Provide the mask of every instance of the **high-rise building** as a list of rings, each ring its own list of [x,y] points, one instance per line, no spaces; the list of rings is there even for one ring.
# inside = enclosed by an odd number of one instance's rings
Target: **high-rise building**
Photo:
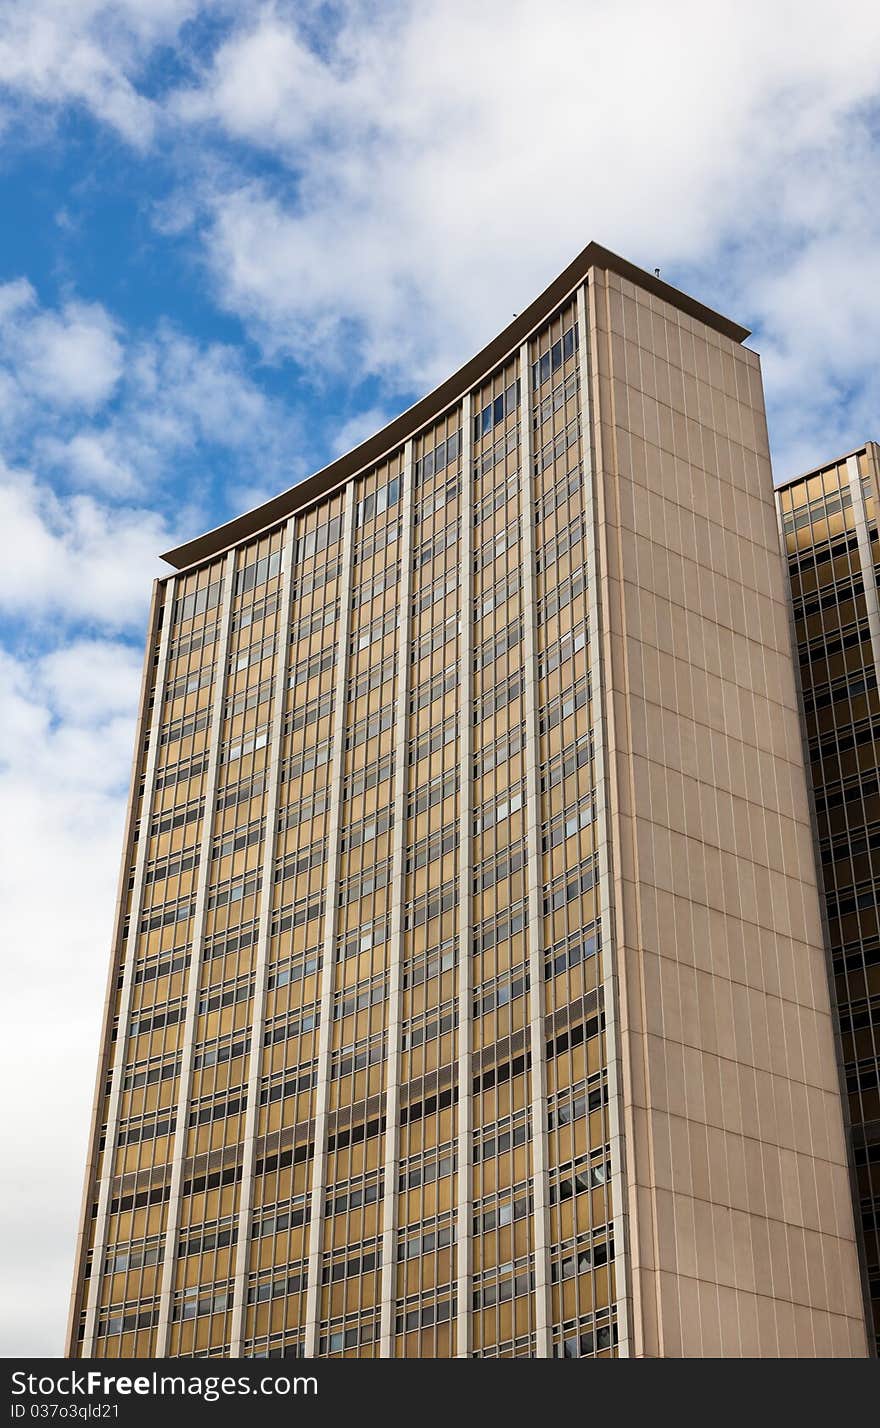
[[[70,1329],[71,1353],[103,1355],[539,1356],[865,1355],[866,1341],[809,811],[758,359],[741,327],[593,244],[537,300],[459,372],[382,431],[293,489],[166,556],[177,571],[155,585]]]
[[[806,757],[811,777],[817,860],[823,892],[841,1083],[849,1135],[856,1227],[860,1242],[869,1329],[873,1351],[880,1349],[880,891],[880,693],[880,630],[878,520],[879,447],[871,443],[784,485],[778,491],[780,531],[789,571],[794,640],[798,660]]]

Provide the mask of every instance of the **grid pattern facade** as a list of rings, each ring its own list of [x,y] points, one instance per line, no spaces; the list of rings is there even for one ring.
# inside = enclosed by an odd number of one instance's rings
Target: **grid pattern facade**
[[[366,473],[264,536],[159,585],[150,639],[140,758],[96,1162],[75,1318],[75,1351],[100,1355],[609,1356],[618,1350],[615,1271],[622,1247],[613,1216],[588,588],[589,452],[586,333],[574,298],[498,370],[439,421]]]
[[[818,865],[822,876],[843,1095],[848,1115],[857,1229],[860,1237],[869,1321],[875,1352],[880,1348],[880,897],[880,767],[876,748],[880,723],[880,615],[878,611],[878,448],[871,445],[783,487],[778,494],[781,534],[789,571],[795,646],[799,663],[804,736],[812,782]]]
[[[69,1336],[70,1353],[95,1356],[558,1357],[863,1354],[864,1333],[826,973],[758,360],[741,345],[745,331],[593,245],[480,357],[390,428],[286,498],[182,548],[184,569],[156,584]]]

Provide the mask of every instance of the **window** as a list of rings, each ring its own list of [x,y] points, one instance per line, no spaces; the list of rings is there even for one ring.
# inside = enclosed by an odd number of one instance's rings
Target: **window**
[[[455,1298],[438,1302],[406,1310],[405,1315],[397,1315],[395,1322],[395,1333],[409,1332],[449,1321],[455,1314]]]
[[[373,643],[384,638],[398,628],[400,624],[400,612],[393,608],[382,616],[354,631],[350,639],[349,646],[350,653],[354,655],[367,648]]]
[[[518,846],[506,849],[501,853],[481,864],[475,871],[472,890],[477,894],[494,886],[499,882],[508,879],[523,868],[525,861],[525,844],[521,842]]]
[[[448,1223],[435,1225],[429,1229],[418,1227],[406,1229],[398,1234],[397,1255],[398,1262],[420,1257],[426,1254],[433,1254],[436,1250],[450,1247],[456,1241],[456,1229],[454,1221],[450,1219]]]
[[[250,1043],[249,1032],[243,1031],[229,1034],[202,1044],[204,1048],[194,1056],[193,1065],[195,1070],[215,1065],[220,1065],[246,1054]]]
[[[273,1103],[312,1089],[317,1085],[317,1061],[300,1065],[296,1073],[285,1077],[279,1074],[276,1078],[268,1078],[263,1084],[260,1095],[260,1106]]]
[[[161,1264],[163,1259],[163,1245],[161,1236],[154,1236],[148,1240],[110,1247],[105,1255],[104,1273],[109,1275]]]
[[[279,549],[252,562],[236,573],[234,592],[237,596],[244,594],[277,575],[283,568],[283,551]]]
[[[548,1129],[552,1130],[569,1124],[588,1115],[597,1110],[608,1101],[608,1089],[604,1071],[591,1076],[588,1082],[581,1082],[580,1086],[562,1092],[556,1097],[550,1097],[550,1108],[548,1112]]]
[[[333,1021],[338,1020],[359,1011],[384,1002],[387,995],[387,976],[383,972],[379,977],[359,985],[347,992],[336,994],[333,1007]]]
[[[276,864],[273,877],[274,884],[284,883],[293,878],[299,878],[302,874],[319,867],[323,867],[326,861],[327,851],[327,844],[325,839],[287,857],[281,864]]]
[[[270,972],[268,980],[268,989],[272,990],[303,979],[317,972],[321,966],[320,950],[316,949],[302,960],[287,963]]]
[[[576,1358],[592,1356],[600,1352],[611,1349],[617,1342],[617,1325],[609,1323],[579,1331],[579,1326],[593,1321],[587,1319],[569,1323],[562,1326],[561,1334],[565,1337],[555,1338],[553,1353],[556,1358]]]
[[[507,1262],[476,1276],[472,1302],[474,1310],[484,1309],[530,1293],[534,1286],[534,1271],[530,1268],[531,1257],[514,1262]]]
[[[355,1043],[331,1054],[330,1080],[342,1078],[381,1063],[385,1057],[384,1033],[378,1033],[371,1038]]]
[[[501,798],[485,806],[475,814],[473,831],[475,835],[504,821],[523,808],[525,795],[522,787],[506,793]]]
[[[415,959],[404,963],[403,976],[403,988],[407,989],[420,985],[454,968],[457,962],[457,944],[455,939],[450,939],[437,948],[430,948]]]
[[[570,449],[577,446],[580,435],[580,418],[576,417],[535,455],[533,463],[535,474],[540,474],[566,453]],[[570,474],[575,476],[579,483],[579,471]]]
[[[524,902],[501,918],[488,920],[475,929],[474,948],[475,953],[483,952],[515,936],[524,929],[526,918]]]
[[[433,1151],[426,1152],[425,1157],[415,1156],[401,1163],[397,1189],[401,1192],[417,1188],[423,1185],[431,1184],[455,1173],[457,1161],[450,1144],[441,1148],[440,1153]]]
[[[400,477],[394,477],[384,486],[377,491],[369,494],[358,502],[356,514],[356,523],[359,527],[371,519],[380,515],[399,501],[402,484]]]
[[[482,1209],[475,1216],[473,1222],[473,1234],[483,1234],[508,1226],[530,1214],[532,1209],[532,1198],[530,1194],[516,1194],[514,1199],[515,1192],[506,1192],[510,1197],[501,1202]],[[516,1188],[524,1190],[525,1186]]]
[[[556,943],[545,956],[545,980],[560,974],[595,956],[600,947],[600,935],[597,923],[594,926]]]
[[[454,908],[457,902],[457,885],[454,880],[443,886],[439,891],[429,893],[405,904],[404,929],[408,930],[431,921]]]
[[[298,537],[296,543],[295,557],[297,562],[303,561],[336,543],[340,539],[342,526],[341,516],[336,516],[318,528]]]
[[[339,1185],[328,1187],[327,1192],[328,1197],[325,1202],[325,1215],[344,1214],[371,1204],[378,1203],[382,1196],[382,1175],[380,1172],[375,1178],[368,1180],[362,1177],[360,1183],[344,1182]]]
[[[230,763],[265,747],[269,740],[269,729],[267,725],[260,729],[253,731],[234,743],[224,746],[221,750],[220,763]]]
[[[461,433],[457,431],[450,434],[445,440],[438,443],[432,451],[427,452],[415,462],[415,479],[416,483],[426,480],[444,468],[453,461],[457,459],[460,449]]]
[[[218,1291],[211,1289],[203,1290],[196,1286],[184,1290],[173,1306],[172,1317],[174,1321],[186,1320],[226,1310],[231,1307],[232,1297],[231,1289]]]
[[[528,993],[530,981],[528,971],[524,968],[518,970],[518,976],[507,972],[499,979],[485,984],[476,990],[473,1006],[473,1016],[479,1017],[492,1012],[519,999]]]
[[[539,386],[561,367],[574,353],[577,340],[577,323],[564,332],[561,338],[554,343],[551,348],[532,364],[532,382],[533,388]]]
[[[183,621],[205,613],[220,604],[222,598],[223,582],[222,578],[209,585],[190,593],[175,600],[172,617],[173,622]]]
[[[473,1158],[475,1163],[492,1159],[528,1142],[530,1138],[530,1129],[527,1110],[523,1109],[512,1116],[476,1131],[473,1149]]]
[[[548,915],[587,893],[594,887],[597,873],[597,862],[595,856],[580,867],[564,873],[547,887],[543,903],[544,916]]]
[[[587,640],[586,628],[581,628],[567,633],[554,645],[538,659],[538,677],[542,678],[553,671],[586,648]]]
[[[591,1271],[604,1265],[614,1259],[614,1241],[610,1237],[597,1242],[580,1243],[578,1247],[569,1250],[551,1263],[551,1282],[557,1283]],[[607,1233],[607,1226],[597,1231],[593,1234]]]
[[[544,852],[558,846],[576,833],[591,825],[594,821],[595,815],[594,797],[592,792],[576,806],[557,816],[544,826],[542,848]]]
[[[221,1220],[195,1228],[191,1228],[180,1238],[178,1246],[178,1255],[183,1258],[208,1252],[236,1244],[237,1240],[237,1229],[234,1218],[230,1215]]]
[[[474,438],[477,440],[489,433],[495,425],[504,420],[508,414],[516,409],[520,400],[520,382],[518,377],[498,396],[482,408],[474,417]]]
[[[377,1240],[373,1239],[360,1245],[351,1245],[346,1248],[345,1256],[334,1259],[324,1265],[322,1272],[322,1283],[325,1284],[372,1273],[380,1267],[381,1255]],[[352,1254],[353,1251],[361,1250],[359,1254]]]
[[[255,1239],[273,1235],[310,1223],[310,1209],[305,1193],[293,1197],[283,1205],[279,1205],[262,1209],[253,1222],[252,1232]]]
[[[234,904],[250,896],[254,896],[260,891],[261,875],[256,873],[220,887],[207,895],[206,904],[208,910]]]
[[[324,894],[320,893],[297,900],[289,910],[283,910],[274,916],[271,926],[271,935],[274,936],[280,933],[305,924],[322,916],[324,909]]]
[[[267,1022],[263,1038],[264,1047],[282,1043],[314,1030],[318,1027],[320,1021],[319,1004],[315,1003],[312,1007],[296,1013],[283,1013]]]
[[[249,1284],[247,1300],[248,1304],[264,1303],[274,1299],[300,1293],[306,1287],[307,1277],[307,1266],[305,1261],[300,1261],[281,1269],[274,1269],[265,1277],[255,1279]]]
[[[444,1007],[424,1013],[404,1023],[401,1031],[400,1046],[402,1051],[408,1051],[430,1042],[454,1029],[458,1025],[454,1002],[447,1002]]]

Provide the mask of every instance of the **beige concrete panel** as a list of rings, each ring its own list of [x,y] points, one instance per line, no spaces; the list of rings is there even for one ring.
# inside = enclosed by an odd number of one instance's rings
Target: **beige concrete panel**
[[[598,564],[606,620],[604,673],[619,979],[623,1114],[631,1176],[633,1351],[640,1355],[865,1353],[828,998],[785,600],[757,357],[613,273],[593,275],[590,308],[602,515]]]

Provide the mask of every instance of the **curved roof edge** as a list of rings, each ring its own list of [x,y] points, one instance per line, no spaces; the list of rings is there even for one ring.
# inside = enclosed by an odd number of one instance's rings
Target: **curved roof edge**
[[[593,267],[611,270],[739,344],[743,342],[751,332],[676,288],[592,241],[552,283],[484,348],[447,379],[373,435],[325,467],[257,507],[163,554],[162,559],[178,569],[193,565],[255,535],[325,495],[353,475],[374,464],[420,430],[476,385],[558,307]]]

